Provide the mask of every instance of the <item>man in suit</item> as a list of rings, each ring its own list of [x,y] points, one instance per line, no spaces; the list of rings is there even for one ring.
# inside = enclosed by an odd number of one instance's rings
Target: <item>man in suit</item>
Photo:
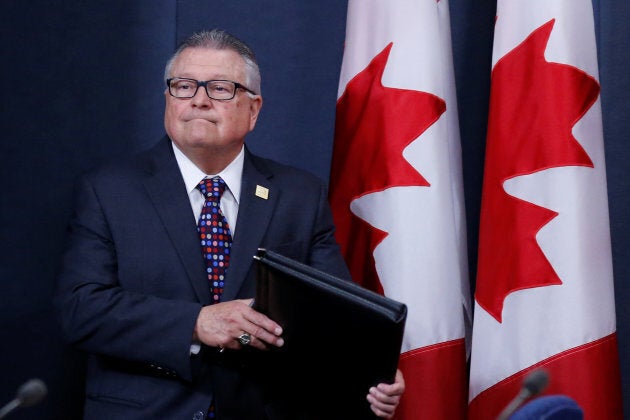
[[[255,290],[255,273],[252,257],[260,246],[271,249],[335,275],[350,278],[334,238],[334,228],[323,183],[310,174],[252,155],[243,144],[246,136],[254,127],[262,105],[259,70],[252,50],[244,43],[221,30],[197,33],[183,43],[166,65],[165,124],[167,136],[151,149],[139,155],[105,166],[85,176],[78,185],[76,203],[56,295],[62,327],[72,344],[88,353],[85,419],[210,418],[229,419],[300,418],[296,410],[309,411],[308,407],[294,408],[276,389],[265,368],[264,349],[283,346],[282,327],[250,306]],[[395,382],[365,390],[372,411],[383,418],[392,416],[405,387],[399,371]],[[213,209],[202,193],[205,178],[221,182],[220,202]],[[210,233],[205,233],[205,224],[219,224],[222,248],[210,247]],[[211,208],[219,219],[205,219]],[[327,402],[323,388],[320,404]]]

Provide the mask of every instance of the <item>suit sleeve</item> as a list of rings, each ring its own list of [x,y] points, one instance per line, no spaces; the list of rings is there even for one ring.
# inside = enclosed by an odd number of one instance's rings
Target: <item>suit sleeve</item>
[[[319,193],[318,207],[317,216],[313,228],[313,233],[311,243],[311,251],[308,264],[315,268],[344,279],[351,279],[350,274],[341,254],[339,246],[335,238],[335,228],[332,214],[327,197],[327,188],[322,184]]]
[[[153,367],[189,380],[192,378],[190,353],[192,333],[201,305],[195,302],[154,296],[139,287],[135,290],[121,286],[119,275],[119,250],[115,239],[117,232],[109,225],[98,196],[90,182],[84,179],[77,188],[75,212],[69,226],[67,242],[55,294],[55,304],[58,310],[63,331],[71,343],[81,350],[100,355]],[[142,284],[142,279],[138,279],[137,284]]]

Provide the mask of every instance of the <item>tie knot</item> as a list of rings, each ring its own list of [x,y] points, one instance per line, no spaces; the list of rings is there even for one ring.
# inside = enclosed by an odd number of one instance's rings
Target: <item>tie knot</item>
[[[216,177],[203,179],[197,186],[206,199],[218,202],[226,188],[226,183],[221,177],[217,176]]]

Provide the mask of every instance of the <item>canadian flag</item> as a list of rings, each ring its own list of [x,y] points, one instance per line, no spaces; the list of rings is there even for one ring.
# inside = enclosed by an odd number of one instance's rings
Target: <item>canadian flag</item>
[[[399,418],[453,419],[465,417],[467,404],[466,330],[470,323],[470,311],[460,147],[452,60],[448,2],[431,0],[349,0],[345,49],[341,70],[333,158],[330,182],[330,200],[337,228],[337,237],[355,282],[408,305],[408,315],[400,364],[406,383],[406,391],[397,412]]]
[[[469,419],[493,419],[517,393],[526,374],[535,367],[543,367],[551,374],[547,394],[564,394],[575,399],[583,409],[587,419],[618,419],[622,417],[605,168],[596,50],[592,5],[590,0],[547,0],[507,1],[499,0],[497,6],[489,118],[482,202],[469,395]]]

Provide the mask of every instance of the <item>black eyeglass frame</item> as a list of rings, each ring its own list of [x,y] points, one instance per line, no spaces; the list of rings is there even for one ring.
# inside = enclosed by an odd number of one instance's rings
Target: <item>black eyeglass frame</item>
[[[229,80],[216,79],[204,81],[200,81],[192,78],[186,78],[174,77],[166,80],[166,84],[170,95],[178,99],[191,99],[197,94],[199,87],[203,86],[206,93],[209,98],[214,100],[221,101],[226,101],[231,100],[235,97],[237,89],[242,89],[254,95],[259,95],[253,91],[245,86],[237,82]],[[208,91],[207,85],[212,82],[226,82],[231,83],[235,86],[232,97],[219,99],[217,98],[213,98]],[[193,94],[189,97],[179,97],[172,94],[170,85],[173,80],[181,80],[195,82],[197,86]]]

